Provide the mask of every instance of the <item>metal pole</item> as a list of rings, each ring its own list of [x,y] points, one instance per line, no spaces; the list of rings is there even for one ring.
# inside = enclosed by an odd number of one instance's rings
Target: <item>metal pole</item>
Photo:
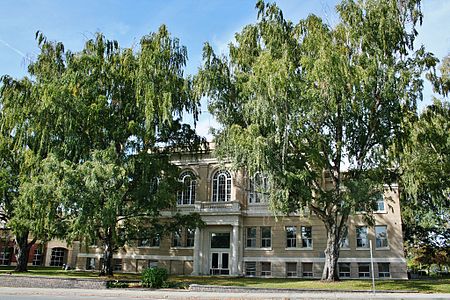
[[[375,279],[374,270],[373,255],[372,244],[372,240],[369,240],[370,253],[371,263],[372,282],[372,288],[374,295],[375,293]]]

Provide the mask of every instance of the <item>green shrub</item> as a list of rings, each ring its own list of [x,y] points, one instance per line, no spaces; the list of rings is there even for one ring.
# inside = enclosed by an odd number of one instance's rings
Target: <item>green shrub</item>
[[[107,284],[107,288],[127,288],[131,285],[127,282],[123,282],[116,280],[114,281],[108,281]]]
[[[166,286],[166,281],[168,278],[168,274],[167,270],[163,268],[156,267],[154,268],[149,268],[143,271],[142,276],[142,285],[143,287],[156,288],[160,288]]]

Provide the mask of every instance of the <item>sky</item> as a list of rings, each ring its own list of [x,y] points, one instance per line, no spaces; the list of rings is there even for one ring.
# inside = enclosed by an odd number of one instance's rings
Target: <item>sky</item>
[[[26,75],[28,62],[39,54],[35,38],[36,31],[41,31],[48,39],[63,42],[65,48],[74,52],[82,49],[85,42],[94,36],[96,32],[101,32],[109,39],[118,41],[121,47],[129,47],[136,46],[143,35],[156,31],[161,24],[166,24],[173,37],[179,37],[181,43],[187,47],[189,59],[186,69],[186,74],[194,74],[201,63],[203,43],[208,41],[217,52],[226,53],[227,46],[234,38],[234,34],[242,29],[244,25],[256,22],[255,0],[167,0],[163,1],[147,0],[124,1],[120,0],[78,0],[74,1],[40,0],[0,0],[0,76],[6,74],[18,78]],[[439,59],[450,53],[450,0],[423,0],[424,23],[419,29],[418,46],[422,44]],[[311,14],[319,15],[331,25],[339,21],[333,7],[340,1],[334,0],[277,0],[276,2],[283,11],[285,17],[295,23]],[[202,114],[197,125],[198,134],[212,138],[208,134],[209,128],[218,126],[214,118],[207,113],[206,100],[202,104]],[[424,93],[424,101],[419,105],[419,109],[430,103],[432,96],[431,86],[426,82]]]

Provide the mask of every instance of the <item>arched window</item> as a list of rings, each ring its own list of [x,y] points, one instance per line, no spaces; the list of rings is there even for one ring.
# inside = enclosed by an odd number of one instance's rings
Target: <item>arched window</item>
[[[213,177],[212,186],[212,202],[219,202],[230,201],[231,199],[231,176],[229,172],[225,170],[220,170],[215,173]]]
[[[180,174],[179,180],[182,184],[183,185],[182,190],[178,192],[177,199],[178,206],[179,205],[186,205],[193,204],[195,203],[196,195],[196,184],[195,175],[190,171],[185,171]]]
[[[263,203],[268,201],[269,193],[269,183],[268,176],[262,173],[257,172],[253,177],[249,179],[248,184],[248,203],[251,204],[259,203]]]

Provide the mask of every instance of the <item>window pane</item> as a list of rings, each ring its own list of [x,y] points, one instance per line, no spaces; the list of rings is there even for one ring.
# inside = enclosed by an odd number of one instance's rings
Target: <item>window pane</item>
[[[247,230],[246,235],[247,233],[247,238],[246,247],[256,247],[256,227],[248,227]]]
[[[183,185],[181,190],[177,194],[177,203],[181,205],[195,204],[196,186],[195,174],[190,171],[185,171],[180,175],[179,180],[182,184]]]
[[[378,269],[379,277],[382,278],[389,278],[390,276],[390,264],[388,263],[378,263]]]
[[[295,248],[296,246],[296,227],[294,226],[290,226],[286,227],[286,236],[287,248]]]
[[[62,248],[53,248],[51,253],[51,257],[50,266],[63,266],[64,264],[65,255],[66,249]]]
[[[181,237],[181,232],[182,231],[178,230],[172,233],[172,247],[180,247],[182,246]]]
[[[6,266],[10,265],[11,260],[11,256],[13,252],[12,250],[13,249],[8,247],[6,248],[0,248],[0,265],[2,265]]]
[[[388,247],[387,232],[387,226],[383,225],[381,226],[375,226],[376,242],[376,248],[384,248]]]
[[[261,276],[270,276],[271,274],[271,263],[269,262],[261,262]]]
[[[303,269],[302,276],[305,277],[313,277],[313,263],[302,263],[302,271]]]
[[[32,265],[35,266],[41,266],[42,264],[42,249],[39,245],[38,248],[34,249]]]
[[[270,248],[271,246],[271,227],[261,227],[261,247],[266,248]]]
[[[375,211],[380,212],[386,211],[385,210],[385,208],[384,197],[382,193],[381,193],[377,195]]]
[[[228,269],[229,261],[229,253],[222,253],[222,268],[224,269]]]
[[[248,276],[256,276],[256,262],[245,262],[245,274]]]
[[[86,263],[86,270],[94,270],[96,269],[95,262],[95,258],[87,258]]]
[[[190,228],[186,229],[186,247],[194,247],[195,235],[195,230],[193,229],[188,229]]]
[[[312,229],[313,228],[309,227],[302,226],[302,247],[308,248],[312,248]]]
[[[357,226],[356,229],[357,247],[360,248],[368,248],[368,240],[367,227],[365,226]]]
[[[289,263],[286,263],[286,276],[289,277],[297,277],[297,263],[293,262]]]
[[[349,263],[338,263],[339,273],[339,277],[350,277],[351,264]]]
[[[265,175],[260,173],[256,173],[253,177],[248,180],[248,201],[250,204],[255,203],[267,202],[269,194],[269,184],[268,177]]]
[[[359,277],[365,277],[363,278],[370,277],[370,264],[368,263],[359,263],[358,265],[358,269]]]
[[[229,248],[230,246],[230,233],[211,233],[211,248]]]
[[[344,230],[343,236],[340,243],[340,247],[343,248],[349,248],[348,230],[348,229],[346,226],[343,230]]]
[[[231,176],[229,172],[225,170],[223,170],[215,173],[213,179],[212,186],[213,194],[212,192],[213,196],[212,202],[224,201],[230,201],[231,199]]]

